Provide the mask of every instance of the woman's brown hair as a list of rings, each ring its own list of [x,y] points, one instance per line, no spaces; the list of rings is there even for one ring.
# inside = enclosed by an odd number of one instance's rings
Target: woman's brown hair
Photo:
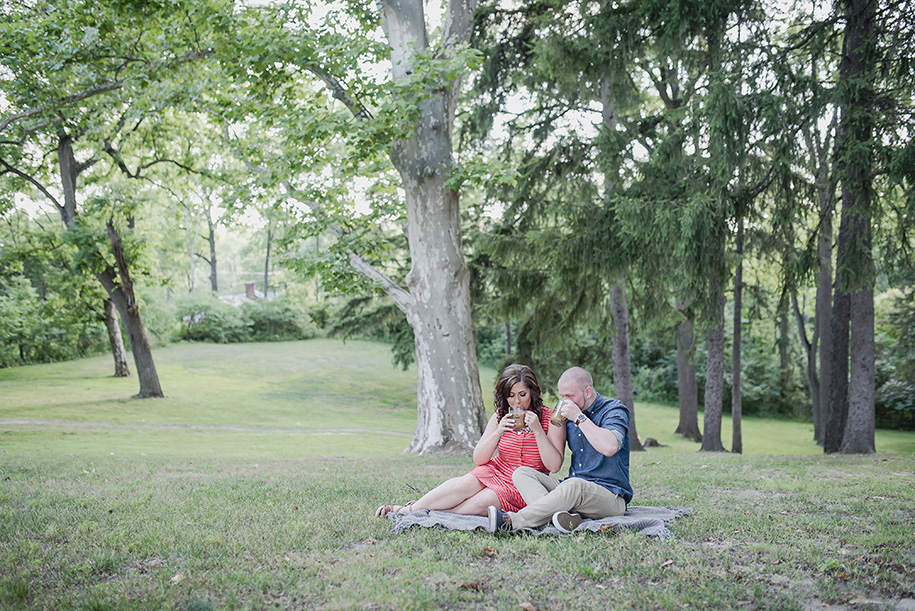
[[[541,394],[541,390],[536,376],[530,367],[520,364],[512,364],[503,369],[496,384],[494,392],[494,401],[497,419],[501,420],[509,411],[509,406],[507,398],[513,386],[519,382],[523,384],[529,389],[531,399],[530,410],[541,416],[543,404]]]

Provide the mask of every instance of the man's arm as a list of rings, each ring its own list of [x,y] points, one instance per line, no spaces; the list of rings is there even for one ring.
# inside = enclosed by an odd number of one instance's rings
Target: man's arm
[[[617,435],[619,431],[603,428],[599,426],[589,419],[585,419],[579,426],[586,439],[597,452],[608,457],[613,456],[620,448],[621,442]]]

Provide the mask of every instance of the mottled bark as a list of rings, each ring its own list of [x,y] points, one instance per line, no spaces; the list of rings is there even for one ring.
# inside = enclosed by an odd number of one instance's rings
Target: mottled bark
[[[410,138],[392,143],[391,158],[402,180],[407,207],[407,233],[412,265],[406,279],[410,296],[399,301],[414,332],[418,381],[417,396],[418,406],[417,423],[410,451],[421,453],[453,447],[471,449],[478,440],[485,423],[470,305],[469,274],[462,251],[459,193],[447,184],[455,165],[452,146],[452,129],[459,83],[451,82],[429,91],[427,96],[417,100],[417,118]],[[428,47],[422,0],[382,0],[384,30],[391,48],[392,73],[395,80],[408,77],[414,70],[414,55]],[[476,1],[452,1],[448,7],[442,32],[444,53],[453,44],[469,42]]]

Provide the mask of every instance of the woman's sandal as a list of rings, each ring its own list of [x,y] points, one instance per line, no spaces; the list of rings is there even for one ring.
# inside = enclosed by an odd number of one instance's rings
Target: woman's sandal
[[[402,506],[400,505],[383,505],[379,506],[376,510],[375,515],[379,517],[384,517],[389,513],[394,512],[404,514],[411,512],[409,511],[402,511],[403,509],[407,509],[411,507],[416,501],[411,501]]]

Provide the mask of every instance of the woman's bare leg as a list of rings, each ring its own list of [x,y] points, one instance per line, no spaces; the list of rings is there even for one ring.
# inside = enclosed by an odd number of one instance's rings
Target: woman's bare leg
[[[487,489],[474,475],[467,473],[465,475],[447,480],[412,504],[403,508],[400,513],[408,513],[413,510],[422,508],[432,510],[453,511],[470,498]]]
[[[475,515],[486,516],[488,506],[493,505],[502,509],[500,500],[495,492],[489,488],[483,488],[481,491],[466,500],[451,510],[452,512],[467,515]]]

